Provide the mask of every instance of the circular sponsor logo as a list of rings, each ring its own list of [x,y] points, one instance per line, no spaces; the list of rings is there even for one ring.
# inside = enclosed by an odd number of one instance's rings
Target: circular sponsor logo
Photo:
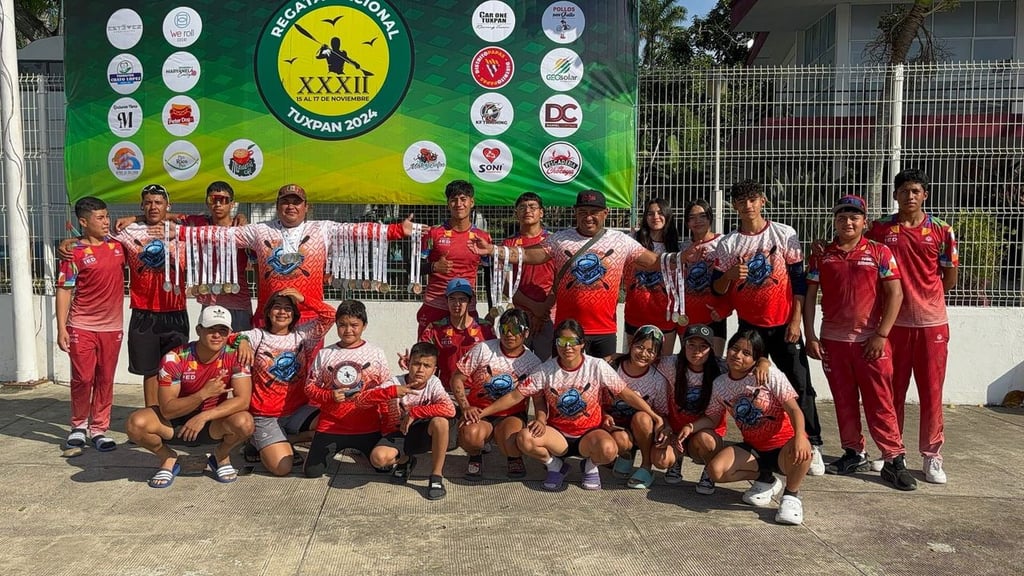
[[[585,17],[582,9],[573,2],[565,1],[559,1],[553,3],[546,8],[542,17],[542,24],[544,31],[548,38],[557,43],[566,44],[573,42],[581,36],[585,27]]]
[[[144,159],[140,150],[134,143],[127,141],[121,141],[114,145],[111,149],[108,155],[108,165],[113,175],[120,181],[128,182],[136,180],[140,175],[144,167]]]
[[[424,140],[415,142],[408,147],[403,156],[403,168],[408,176],[413,180],[420,183],[431,183],[439,179],[444,173],[446,166],[446,158],[443,149],[437,144],[431,141]]]
[[[113,103],[108,111],[108,125],[113,134],[120,137],[125,138],[133,136],[139,129],[142,121],[142,113],[141,108],[137,101],[129,97],[121,97]]]
[[[472,59],[470,68],[473,77],[477,84],[487,89],[498,89],[508,84],[514,73],[514,62],[510,54],[500,47],[490,46],[479,51]]]
[[[582,123],[583,111],[576,99],[566,94],[555,94],[547,99],[540,107],[540,124],[548,134],[560,138],[568,137],[577,131]]]
[[[393,114],[406,95],[413,74],[413,38],[399,11],[387,0],[321,0],[312,8],[301,9],[305,3],[288,2],[272,15],[258,38],[255,54],[255,71],[258,90],[271,113],[287,127],[305,136],[326,140],[348,139],[372,131]]]
[[[170,45],[180,48],[190,46],[199,38],[203,26],[201,17],[193,8],[181,6],[170,10],[165,17],[162,26],[164,37]]]
[[[125,53],[116,56],[109,62],[107,70],[108,82],[112,89],[119,94],[130,94],[137,90],[143,78],[143,70],[140,60],[133,55]]]
[[[120,50],[127,50],[136,45],[143,35],[143,24],[140,15],[132,9],[123,8],[114,12],[107,21],[106,32],[108,40],[112,46]]]
[[[476,176],[482,180],[489,182],[495,182],[503,179],[512,171],[513,159],[510,149],[500,140],[489,139],[481,142],[475,146],[470,155],[470,161],[471,169]]]
[[[261,171],[264,165],[262,151],[258,144],[248,139],[237,139],[229,144],[225,149],[223,156],[223,164],[228,174],[233,178],[240,181],[247,181],[256,177]]]
[[[582,159],[577,148],[568,142],[558,141],[549,145],[542,151],[539,161],[540,170],[546,178],[552,182],[561,184],[573,181],[579,174],[582,167]]]
[[[576,87],[582,79],[584,71],[583,62],[576,52],[567,48],[556,48],[547,53],[541,62],[540,71],[543,80],[548,87],[557,91],[566,91]]]
[[[165,60],[162,69],[162,77],[167,88],[175,92],[185,92],[193,88],[199,80],[201,73],[200,63],[195,56],[188,52],[180,51],[172,54]]]
[[[515,14],[510,6],[504,2],[496,0],[490,0],[481,3],[472,14],[472,27],[477,36],[487,42],[500,42],[508,37],[514,29],[516,21]]]
[[[163,166],[166,171],[173,179],[182,181],[190,179],[195,176],[200,167],[200,155],[196,147],[191,143],[185,140],[176,140],[167,146],[163,154]]]
[[[470,109],[470,121],[479,132],[486,135],[499,135],[508,129],[514,118],[514,109],[510,101],[502,95],[497,93],[488,93],[477,97]]]
[[[189,96],[177,95],[170,98],[164,106],[162,114],[162,121],[165,128],[170,134],[180,137],[187,136],[194,131],[200,120],[200,112],[197,103]]]

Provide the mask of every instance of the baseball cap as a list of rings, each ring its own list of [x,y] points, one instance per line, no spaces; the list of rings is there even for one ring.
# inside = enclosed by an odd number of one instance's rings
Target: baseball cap
[[[866,202],[862,197],[854,195],[846,195],[841,197],[832,209],[832,213],[836,214],[842,211],[847,211],[851,210],[867,215]]]
[[[692,324],[687,327],[683,340],[686,341],[692,338],[698,338],[703,340],[710,346],[714,346],[713,338],[714,336],[713,332],[710,327],[704,324]]]
[[[607,208],[606,199],[601,191],[590,189],[578,193],[574,207],[592,207],[604,209]]]
[[[445,296],[448,297],[456,293],[463,293],[472,299],[473,293],[471,285],[466,279],[460,278],[456,278],[449,281],[446,287]]]
[[[211,328],[219,326],[224,326],[230,329],[232,324],[232,320],[230,312],[225,308],[221,306],[208,306],[202,310],[199,318],[198,325],[204,328]]]
[[[307,201],[306,192],[302,187],[296,184],[287,184],[279,189],[277,200],[279,200],[291,196],[295,196],[299,198],[303,201]]]

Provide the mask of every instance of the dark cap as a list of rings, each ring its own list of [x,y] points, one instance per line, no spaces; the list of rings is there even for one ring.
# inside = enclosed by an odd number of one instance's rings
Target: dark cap
[[[862,197],[854,195],[848,195],[841,197],[831,210],[834,215],[843,211],[854,211],[866,215],[867,213],[866,206],[866,202]]]
[[[703,340],[710,346],[714,346],[713,338],[714,334],[711,328],[704,324],[692,324],[687,327],[683,340],[684,342],[692,338],[698,338]]]
[[[303,201],[307,201],[306,192],[302,187],[296,184],[287,184],[279,189],[278,196],[278,200],[291,196],[295,196],[299,198]]]
[[[445,295],[447,298],[456,293],[460,293],[464,294],[468,297],[472,298],[473,294],[473,290],[470,284],[466,279],[460,278],[456,278],[449,281],[446,288]]]
[[[607,208],[606,199],[601,191],[590,189],[578,193],[574,207],[592,207],[604,209]]]

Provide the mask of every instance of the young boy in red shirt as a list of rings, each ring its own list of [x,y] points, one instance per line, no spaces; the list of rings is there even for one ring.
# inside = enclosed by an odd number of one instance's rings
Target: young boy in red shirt
[[[942,396],[948,353],[949,328],[944,295],[956,285],[958,257],[955,235],[949,224],[925,212],[923,206],[929,195],[929,182],[925,174],[918,170],[905,170],[896,175],[894,197],[898,204],[898,212],[874,222],[867,235],[869,239],[884,243],[894,254],[902,273],[903,302],[889,337],[893,352],[894,371],[893,384],[895,409],[901,433],[904,425],[904,406],[912,373],[917,386],[921,409],[919,447],[924,460],[923,468],[925,480],[931,483],[943,484],[947,481],[940,452],[944,440],[943,427]]]
[[[899,269],[891,252],[885,245],[866,239],[863,235],[867,222],[866,203],[862,197],[843,196],[833,209],[836,236],[834,241],[809,260],[807,299],[815,303],[820,288],[822,295],[821,341],[815,334],[816,305],[807,305],[803,312],[808,356],[821,361],[832,392],[844,455],[826,467],[828,473],[845,475],[869,469],[864,438],[861,432],[860,403],[862,398],[869,432],[881,451],[884,462],[881,478],[901,490],[915,490],[916,481],[906,468],[905,451],[892,400],[892,354],[888,339],[902,300]]]
[[[109,427],[113,396],[114,379],[123,333],[123,285],[125,257],[121,244],[107,239],[110,222],[106,204],[102,200],[86,196],[76,202],[75,209],[82,235],[73,246],[71,260],[61,260],[56,293],[57,342],[60,349],[69,354],[71,366],[71,431],[65,443],[68,456],[79,454],[89,438],[98,451],[105,452],[116,449],[116,443],[104,434]]]

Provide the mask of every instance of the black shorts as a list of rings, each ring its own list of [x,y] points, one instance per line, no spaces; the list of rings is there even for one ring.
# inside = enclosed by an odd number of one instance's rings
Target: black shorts
[[[727,321],[723,319],[716,322],[713,322],[708,325],[711,329],[713,333],[714,337],[720,338],[727,341]],[[685,331],[685,328],[681,329]]]
[[[374,447],[381,443],[382,435],[378,432],[362,434],[333,434],[317,431],[312,440],[305,463],[304,472],[307,477],[318,477],[322,476],[330,460],[337,453],[346,449],[355,449],[368,458]]]
[[[602,359],[617,352],[617,334],[588,335],[585,338],[586,342],[585,347],[585,351],[587,355]]]
[[[781,452],[782,448],[764,451],[757,450],[748,444],[742,442],[734,445],[734,447],[739,448],[748,452],[754,457],[758,464],[759,471],[769,470],[774,473],[783,473],[778,464],[779,456]]]
[[[161,420],[169,424],[173,431],[173,437],[169,440],[165,440],[166,444],[182,445],[190,447],[194,447],[203,445],[216,444],[221,439],[214,439],[210,434],[210,427],[213,421],[208,421],[194,440],[188,442],[180,438],[181,429],[190,419],[199,414],[202,410],[196,410],[188,414],[174,418],[168,419],[163,415],[158,406],[151,406]]]
[[[158,374],[162,357],[172,350],[188,342],[189,326],[187,311],[159,312],[132,309],[127,340],[130,373],[146,377]]]
[[[528,423],[528,417],[527,412],[521,412],[517,413],[504,416],[490,416],[483,419],[493,426],[495,426],[500,422],[507,418],[517,418],[521,421],[524,426]]]
[[[429,426],[431,419],[422,419],[414,422],[410,425],[408,432],[404,435],[398,432],[390,434],[384,439],[384,443],[395,448],[401,453],[412,455],[424,454],[431,451],[432,438],[429,433]],[[450,430],[449,435],[449,443],[451,440],[452,434]],[[449,423],[454,422],[454,419],[449,419]]]
[[[573,437],[564,435],[568,445],[567,451],[558,457],[566,458],[571,457],[582,457],[582,455],[579,451],[579,447],[582,440],[589,434],[602,428],[595,428],[586,432],[581,437]]]

